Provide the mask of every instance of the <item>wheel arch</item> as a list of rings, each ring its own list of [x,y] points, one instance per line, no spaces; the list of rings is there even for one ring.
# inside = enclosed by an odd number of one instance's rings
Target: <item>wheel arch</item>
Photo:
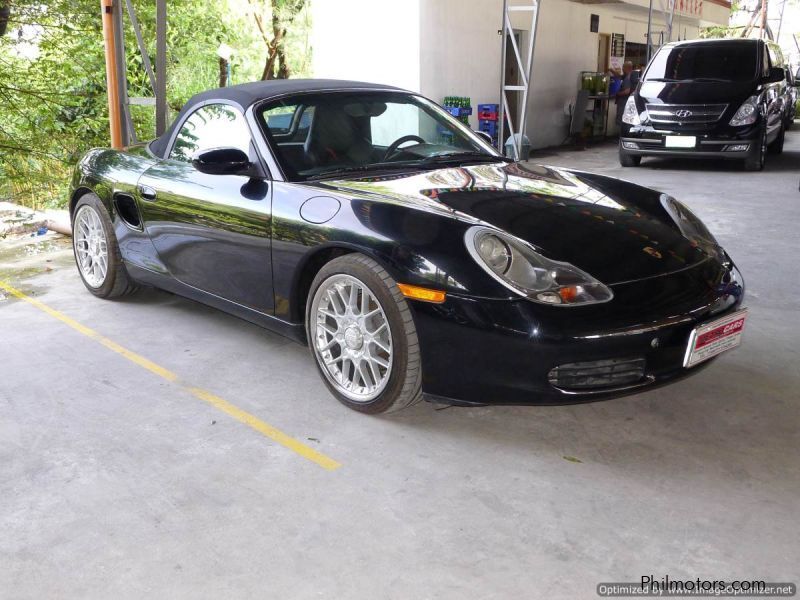
[[[80,198],[86,195],[95,192],[87,186],[80,186],[72,192],[70,196],[68,210],[69,208],[70,221],[74,214],[75,208]]]
[[[303,322],[305,317],[305,311],[311,284],[319,271],[328,263],[336,258],[349,254],[360,253],[374,260],[390,273],[394,273],[395,269],[391,268],[386,259],[377,252],[370,248],[345,242],[333,242],[313,248],[306,254],[296,270],[295,280],[292,285],[288,318],[293,322]]]

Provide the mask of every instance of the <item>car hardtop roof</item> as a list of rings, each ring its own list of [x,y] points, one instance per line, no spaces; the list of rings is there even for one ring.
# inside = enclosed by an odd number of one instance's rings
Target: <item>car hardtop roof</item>
[[[204,91],[193,96],[187,101],[171,125],[162,135],[151,142],[149,148],[156,156],[164,157],[169,143],[178,124],[182,122],[187,114],[194,111],[196,107],[216,101],[235,104],[243,111],[257,102],[296,93],[334,91],[387,91],[408,92],[402,89],[391,86],[357,81],[326,79],[283,79],[252,82]]]
[[[283,79],[279,80],[257,81],[204,91],[194,96],[187,102],[187,106],[217,99],[233,102],[245,109],[255,102],[289,94],[304,92],[325,91],[370,90],[382,90],[405,91],[395,87],[365,82],[329,79]]]
[[[740,45],[756,44],[762,41],[758,39],[744,38],[706,38],[704,39],[686,40],[673,42],[663,45],[667,47],[679,47],[695,45],[734,44]]]

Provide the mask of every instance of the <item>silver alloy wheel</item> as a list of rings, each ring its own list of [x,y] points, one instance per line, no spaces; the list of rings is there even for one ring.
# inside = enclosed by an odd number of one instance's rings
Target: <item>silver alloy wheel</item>
[[[309,327],[314,353],[326,377],[341,394],[355,402],[368,402],[376,398],[385,388],[391,373],[393,361],[392,340],[390,326],[383,308],[374,293],[360,280],[350,275],[336,274],[323,281],[316,291],[312,302]]]
[[[93,288],[100,288],[105,281],[108,268],[108,244],[104,228],[99,215],[95,209],[88,205],[83,205],[76,214],[73,236],[73,243],[79,268],[87,284]]]

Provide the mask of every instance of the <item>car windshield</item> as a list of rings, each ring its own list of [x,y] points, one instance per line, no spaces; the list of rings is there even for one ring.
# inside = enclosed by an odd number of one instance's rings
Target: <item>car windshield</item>
[[[454,163],[506,160],[469,129],[435,104],[421,97],[401,92],[356,92],[347,91],[295,95],[262,105],[257,112],[261,125],[284,172],[290,180],[300,181],[362,171],[370,172],[418,167],[439,166]]]
[[[723,81],[746,81],[755,80],[757,73],[757,45],[753,43],[726,43],[706,43],[662,48],[656,55],[647,70],[644,80],[653,81],[675,81],[698,80]]]

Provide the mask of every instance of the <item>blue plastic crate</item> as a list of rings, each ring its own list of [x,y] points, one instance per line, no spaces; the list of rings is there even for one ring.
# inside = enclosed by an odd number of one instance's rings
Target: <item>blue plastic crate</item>
[[[451,114],[452,116],[457,117],[467,116],[472,114],[472,107],[454,107],[444,106],[443,108]]]
[[[479,123],[479,130],[484,132],[488,134],[493,137],[497,135],[497,121],[485,120],[481,120]]]
[[[478,104],[478,112],[499,113],[499,104]]]

